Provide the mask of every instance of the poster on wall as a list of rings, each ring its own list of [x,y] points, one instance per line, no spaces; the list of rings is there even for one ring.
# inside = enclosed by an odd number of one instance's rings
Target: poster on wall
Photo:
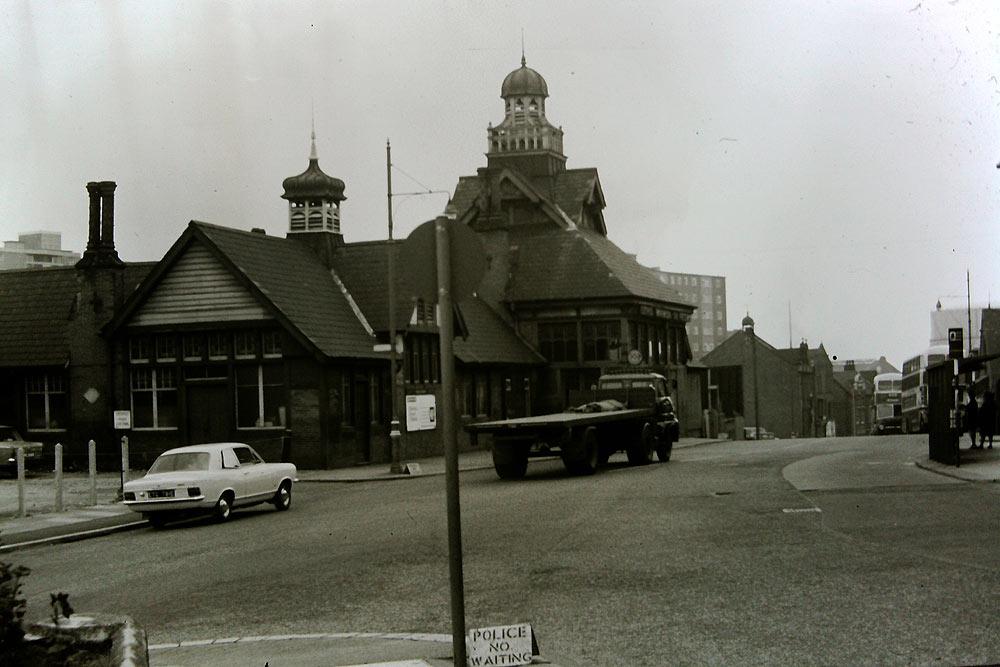
[[[406,425],[407,431],[431,430],[436,429],[436,405],[435,396],[431,394],[423,394],[421,395],[407,395],[405,399],[406,409]]]

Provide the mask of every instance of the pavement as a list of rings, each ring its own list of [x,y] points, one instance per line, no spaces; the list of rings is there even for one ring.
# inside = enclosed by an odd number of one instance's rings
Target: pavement
[[[163,666],[226,665],[338,665],[344,667],[441,667],[452,664],[451,635],[378,632],[333,632],[317,634],[211,638],[150,645],[150,664]],[[28,503],[28,516],[17,517],[16,485],[13,480],[0,480],[0,554],[39,545],[77,540],[148,526],[147,522],[120,504],[109,500],[118,489],[119,474],[101,474],[99,481],[98,505],[86,505],[92,498],[86,475],[69,476],[67,486],[71,490],[64,502],[65,510],[57,513],[49,506]],[[371,464],[331,470],[300,470],[298,483],[363,483],[398,481],[445,474],[445,463],[442,456],[407,461],[404,473],[392,474],[387,463]],[[1000,442],[992,449],[970,449],[962,442],[960,466],[950,466],[926,459],[914,461],[919,468],[970,482],[1000,482]],[[460,452],[458,463],[460,472],[493,468],[489,450]],[[723,441],[703,438],[682,438],[674,447],[680,449]],[[35,486],[52,482],[44,478],[28,480]],[[537,655],[533,664],[554,664]],[[544,647],[544,636],[538,642]]]

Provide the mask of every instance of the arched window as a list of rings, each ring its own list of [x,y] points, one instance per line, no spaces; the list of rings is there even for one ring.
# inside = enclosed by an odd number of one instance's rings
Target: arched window
[[[319,229],[323,229],[323,216],[321,211],[317,210],[314,210],[310,212],[308,223],[308,227],[310,230]]]
[[[529,111],[534,112],[536,112],[538,108],[537,106],[537,102],[535,98],[532,98],[529,103]]]
[[[292,214],[290,222],[290,231],[305,231],[305,213],[298,211]]]
[[[516,100],[515,107],[515,112],[519,112],[523,111],[523,100],[519,98],[519,99]]]

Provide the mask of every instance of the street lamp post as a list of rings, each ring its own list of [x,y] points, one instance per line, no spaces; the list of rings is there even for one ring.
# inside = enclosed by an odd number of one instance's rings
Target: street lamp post
[[[752,365],[753,379],[755,435],[755,439],[759,440],[761,437],[761,422],[759,406],[758,376],[757,367],[757,347],[754,329],[754,321],[748,314],[742,321],[742,327],[744,332],[752,347]]]

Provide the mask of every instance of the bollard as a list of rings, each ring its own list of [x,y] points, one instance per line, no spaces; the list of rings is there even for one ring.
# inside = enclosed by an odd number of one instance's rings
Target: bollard
[[[121,449],[122,491],[125,482],[129,481],[129,451],[128,436],[122,436],[121,441]]]
[[[55,446],[55,512],[63,512],[63,447],[59,442]]]
[[[18,517],[26,517],[25,492],[25,472],[24,447],[18,447],[16,451],[17,479],[18,505]]]
[[[88,443],[88,469],[89,473],[90,505],[97,505],[97,491],[96,468],[96,443],[92,438]]]

